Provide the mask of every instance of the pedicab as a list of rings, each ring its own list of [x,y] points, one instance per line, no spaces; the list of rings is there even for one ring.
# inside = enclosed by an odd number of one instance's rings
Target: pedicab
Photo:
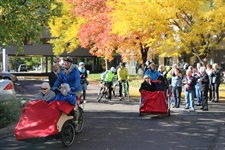
[[[80,133],[83,127],[84,123],[83,114],[83,110],[80,106],[78,98],[77,104],[78,110],[74,111],[75,107],[76,106],[72,105],[65,101],[55,101],[48,103],[43,100],[39,100],[31,101],[22,109],[22,113],[19,121],[14,131],[15,136],[18,141],[34,142],[39,141],[44,142],[53,139],[61,139],[62,143],[66,146],[72,145],[75,139],[75,134]],[[74,115],[75,114],[71,115],[71,111],[72,112],[78,113],[77,122],[75,122]]]
[[[141,93],[141,102],[139,110],[139,115],[142,116],[144,114],[167,114],[168,118],[170,115],[170,105],[171,101],[169,100],[170,98],[166,96],[168,92],[162,91],[156,91],[152,92],[144,90],[142,90]]]

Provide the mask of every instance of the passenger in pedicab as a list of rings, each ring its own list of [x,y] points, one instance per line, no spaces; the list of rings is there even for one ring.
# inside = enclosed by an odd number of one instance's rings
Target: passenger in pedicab
[[[166,81],[166,80],[163,76],[159,76],[157,79],[157,82],[155,83],[156,87],[156,90],[159,91],[166,91],[168,88],[168,81]]]
[[[41,92],[37,94],[37,95],[34,100],[43,100],[48,101],[54,98],[55,96],[55,94],[52,90],[51,92],[50,85],[48,82],[43,82],[41,86]]]
[[[152,92],[156,91],[156,86],[154,82],[152,82],[152,80],[150,76],[151,75],[146,74],[148,75],[144,75],[144,82],[142,83],[140,87],[139,92],[142,93],[142,90],[151,91]],[[142,96],[141,94],[140,103],[140,107],[142,103]]]
[[[56,95],[53,99],[48,101],[50,103],[54,101],[65,101],[74,106],[74,110],[73,108],[68,115],[74,116],[74,121],[76,125],[78,118],[78,113],[77,115],[78,111],[77,112],[78,108],[78,105],[76,105],[77,99],[76,100],[76,95],[75,93],[71,91],[70,86],[70,85],[66,83],[62,83],[60,86],[60,90],[59,88],[60,93]],[[75,112],[76,110],[76,114]]]
[[[71,105],[75,105],[76,103],[76,97],[75,93],[71,92],[71,90],[69,84],[65,83],[62,83],[59,90],[61,92],[58,94],[52,99],[48,101],[49,103],[55,101],[65,101],[71,104]]]

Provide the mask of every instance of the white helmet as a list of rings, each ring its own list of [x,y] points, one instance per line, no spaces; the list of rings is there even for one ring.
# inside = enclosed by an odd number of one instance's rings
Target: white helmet
[[[117,72],[115,71],[117,70],[113,67],[111,67],[110,71],[113,73]]]

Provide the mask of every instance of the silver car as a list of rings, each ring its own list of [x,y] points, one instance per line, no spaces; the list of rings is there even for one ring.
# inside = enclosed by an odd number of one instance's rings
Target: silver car
[[[16,93],[15,91],[13,82],[10,80],[6,80],[2,79],[1,81],[0,79],[0,101],[3,100],[9,100],[16,99]]]
[[[13,81],[14,82],[18,80],[19,79],[15,76],[17,75],[14,75],[6,71],[2,71],[2,77],[3,79],[7,79]]]

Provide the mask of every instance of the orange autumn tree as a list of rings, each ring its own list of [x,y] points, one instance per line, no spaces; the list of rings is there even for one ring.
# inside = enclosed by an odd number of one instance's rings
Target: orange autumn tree
[[[104,57],[105,60],[112,60],[116,50],[117,44],[120,39],[117,35],[113,34],[110,34],[112,29],[111,20],[111,16],[110,18],[108,14],[112,11],[110,7],[105,4],[106,0],[70,0],[69,3],[74,5],[73,10],[75,14],[74,18],[75,17],[81,17],[86,21],[79,27],[78,38],[79,38],[81,47],[90,49],[90,53],[96,56],[100,57]]]

